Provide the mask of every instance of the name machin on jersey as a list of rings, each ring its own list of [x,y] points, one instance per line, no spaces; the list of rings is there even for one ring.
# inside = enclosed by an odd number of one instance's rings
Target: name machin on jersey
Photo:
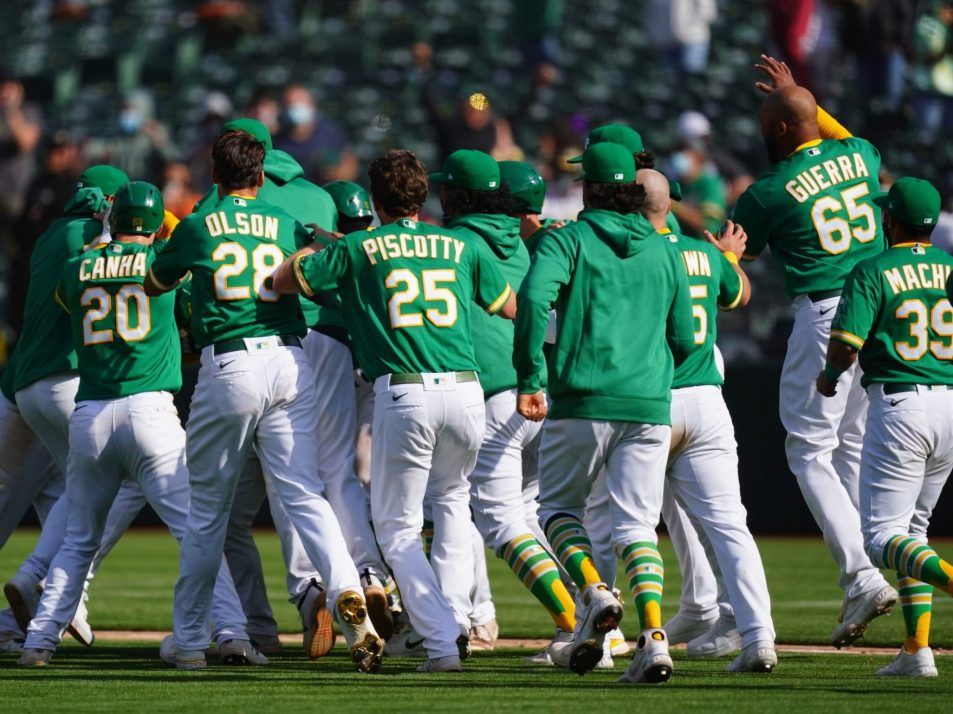
[[[835,185],[855,180],[862,177],[869,177],[870,173],[860,153],[855,152],[850,155],[843,155],[819,163],[799,173],[796,177],[785,184],[786,191],[799,203],[803,203],[820,192]],[[820,150],[816,148],[807,149],[808,156],[820,155]]]
[[[894,296],[901,292],[914,290],[929,289],[945,290],[946,283],[951,271],[951,265],[921,263],[914,266],[909,264],[884,270],[883,274]]]
[[[466,242],[448,235],[434,234],[424,235],[403,233],[398,235],[372,236],[362,241],[362,246],[369,262],[372,265],[395,258],[426,258],[452,260],[459,265]]]
[[[81,282],[101,279],[139,277],[145,278],[147,270],[147,255],[144,251],[132,254],[120,255],[104,255],[92,256],[84,259],[80,262],[78,274]]]

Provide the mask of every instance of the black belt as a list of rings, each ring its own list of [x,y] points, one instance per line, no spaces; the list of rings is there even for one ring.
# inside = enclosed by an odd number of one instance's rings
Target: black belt
[[[822,291],[807,293],[808,298],[815,303],[828,299],[841,296],[843,290],[839,289],[834,290]]]
[[[883,394],[890,395],[903,393],[916,392],[922,389],[933,391],[946,391],[952,388],[946,385],[925,385],[909,384],[885,383],[883,386]]]
[[[229,352],[248,351],[245,338],[236,338],[238,339],[227,340],[213,344],[213,355],[218,356]],[[279,336],[273,336],[279,346],[294,347],[302,347],[301,338],[293,335],[281,335]],[[260,339],[271,339],[264,337]],[[247,338],[251,340],[257,338]]]
[[[423,384],[425,379],[422,374],[416,373],[391,373],[389,384],[394,385]],[[477,374],[473,371],[462,371],[453,373],[458,383],[473,382],[477,382]]]

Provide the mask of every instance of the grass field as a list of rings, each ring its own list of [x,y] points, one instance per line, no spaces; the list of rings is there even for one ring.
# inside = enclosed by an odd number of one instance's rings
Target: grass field
[[[24,671],[15,667],[11,655],[0,660],[0,702],[4,711],[268,711],[298,711],[304,708],[375,711],[535,710],[566,711],[644,705],[658,711],[795,711],[886,711],[913,704],[918,712],[950,711],[953,692],[953,657],[939,657],[939,680],[883,681],[871,675],[889,656],[782,653],[778,670],[771,676],[729,676],[724,670],[728,661],[691,662],[676,650],[676,675],[665,686],[629,688],[614,683],[626,664],[618,660],[614,671],[597,671],[585,677],[524,665],[522,651],[510,650],[474,654],[462,675],[417,676],[413,660],[387,660],[380,676],[361,676],[353,673],[340,645],[327,658],[309,663],[296,645],[266,668],[226,669],[212,661],[205,672],[181,673],[168,669],[158,660],[156,644],[109,641],[108,630],[168,630],[171,626],[171,596],[177,563],[174,545],[167,535],[159,531],[128,534],[106,561],[91,590],[90,619],[101,640],[89,651],[66,641],[48,670]],[[768,577],[779,643],[823,645],[833,626],[840,603],[835,570],[820,539],[759,538]],[[550,621],[499,560],[488,558],[502,638],[545,638],[551,636]],[[258,537],[275,614],[283,631],[298,630],[295,608],[282,599],[284,580],[277,539],[268,532]],[[946,649],[953,647],[953,603],[941,593],[934,608],[934,646]],[[863,645],[896,647],[903,636],[899,611],[874,623]],[[0,578],[8,577],[33,544],[35,533],[17,534],[0,553]],[[669,545],[661,543],[668,564],[666,617],[675,610],[679,577]],[[630,609],[622,627],[631,638],[638,629]],[[953,551],[953,542],[940,542],[939,550]]]

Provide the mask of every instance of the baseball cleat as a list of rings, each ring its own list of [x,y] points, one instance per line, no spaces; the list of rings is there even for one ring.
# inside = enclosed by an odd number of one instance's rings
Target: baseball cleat
[[[621,657],[630,653],[630,648],[621,630],[617,627],[607,634],[606,639],[609,644],[610,653],[612,657]],[[620,596],[616,595],[617,599]]]
[[[571,631],[563,630],[557,627],[553,638],[547,646],[537,654],[524,658],[524,661],[529,664],[548,666],[557,666],[557,661],[562,650],[566,650],[565,665],[562,666],[568,666],[568,650],[572,643],[573,635]]]
[[[346,640],[352,661],[359,672],[376,672],[381,665],[384,647],[384,642],[378,637],[368,613],[367,606],[361,593],[352,589],[341,593],[334,606],[335,618]]]
[[[205,652],[203,650],[191,651],[179,651],[175,644],[173,635],[167,635],[161,642],[159,650],[159,655],[163,662],[180,670],[193,670],[204,669],[206,666]]]
[[[758,641],[747,646],[742,651],[730,664],[727,671],[733,673],[772,673],[776,667],[778,662],[777,654],[773,643],[768,641]]]
[[[368,611],[372,622],[380,637],[387,642],[394,634],[395,626],[393,615],[385,588],[379,578],[371,573],[367,568],[361,576],[361,582]]]
[[[577,674],[582,675],[590,671],[603,659],[605,638],[608,633],[619,625],[623,612],[621,603],[612,592],[602,583],[586,586],[582,593],[583,611],[581,617],[577,610],[577,627],[569,655],[569,669]]]
[[[387,656],[392,657],[418,657],[427,655],[426,651],[424,647],[425,638],[408,625],[405,627],[385,644],[384,651]]]
[[[663,625],[670,645],[687,643],[705,634],[719,621],[717,616],[709,618],[692,618],[679,612]]]
[[[687,646],[687,653],[689,658],[718,658],[742,649],[742,641],[733,616],[722,615],[708,632],[690,641]]]
[[[17,662],[17,665],[23,667],[44,667],[48,666],[52,658],[54,651],[50,649],[25,648]]]
[[[0,653],[15,654],[21,654],[23,651],[24,639],[17,633],[4,632],[0,634]]]
[[[644,631],[639,638],[635,652],[626,671],[619,679],[619,683],[641,684],[645,683],[653,684],[666,682],[670,678],[673,671],[673,663],[670,656],[666,634],[662,629],[652,628]]]
[[[250,665],[267,665],[269,662],[266,656],[256,649],[249,640],[229,639],[219,643],[218,649],[222,664],[235,666]]]
[[[469,658],[472,654],[470,638],[467,634],[462,634],[457,638],[456,643],[458,650],[458,655],[461,660]]]
[[[416,672],[427,673],[454,672],[462,671],[461,661],[459,657],[453,655],[442,657],[429,659],[416,668]]]
[[[310,659],[315,659],[326,655],[332,648],[336,639],[336,635],[333,629],[333,619],[326,606],[327,592],[313,579],[304,594],[299,601],[299,612],[302,620],[304,647]]]
[[[67,628],[70,635],[79,643],[87,647],[92,646],[95,640],[95,636],[88,622],[88,611],[85,603],[88,597],[84,591],[77,608],[76,612]]]
[[[845,598],[839,617],[840,624],[833,632],[830,640],[832,645],[839,649],[852,644],[864,635],[871,621],[881,615],[888,614],[899,598],[898,592],[889,585],[878,590],[869,591],[851,599]]]
[[[923,647],[913,654],[909,654],[902,649],[890,663],[876,672],[876,676],[900,676],[918,678],[934,678],[938,676],[938,671],[935,665],[934,656],[930,647]]]
[[[263,655],[268,656],[277,656],[283,654],[283,646],[277,634],[271,635],[253,635],[249,632],[249,638],[251,643],[256,650]]]
[[[485,623],[473,626],[469,632],[469,642],[471,650],[488,651],[492,651],[498,638],[499,632],[499,627],[495,618]]]
[[[12,612],[23,633],[27,631],[30,622],[35,615],[42,593],[42,589],[37,581],[28,575],[18,572],[5,584],[3,590]]]

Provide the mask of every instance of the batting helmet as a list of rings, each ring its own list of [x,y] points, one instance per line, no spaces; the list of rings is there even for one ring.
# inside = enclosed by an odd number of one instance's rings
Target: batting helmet
[[[110,233],[114,236],[121,234],[134,234],[147,235],[157,232],[162,226],[164,218],[164,206],[161,192],[152,184],[140,180],[124,184],[116,191],[109,217]]]
[[[536,170],[527,163],[515,161],[500,161],[499,165],[502,184],[507,187],[513,199],[512,213],[541,213],[546,191],[546,182]]]
[[[370,200],[366,191],[359,184],[349,181],[337,180],[322,186],[332,198],[339,214],[351,218],[371,217],[373,213]]]

